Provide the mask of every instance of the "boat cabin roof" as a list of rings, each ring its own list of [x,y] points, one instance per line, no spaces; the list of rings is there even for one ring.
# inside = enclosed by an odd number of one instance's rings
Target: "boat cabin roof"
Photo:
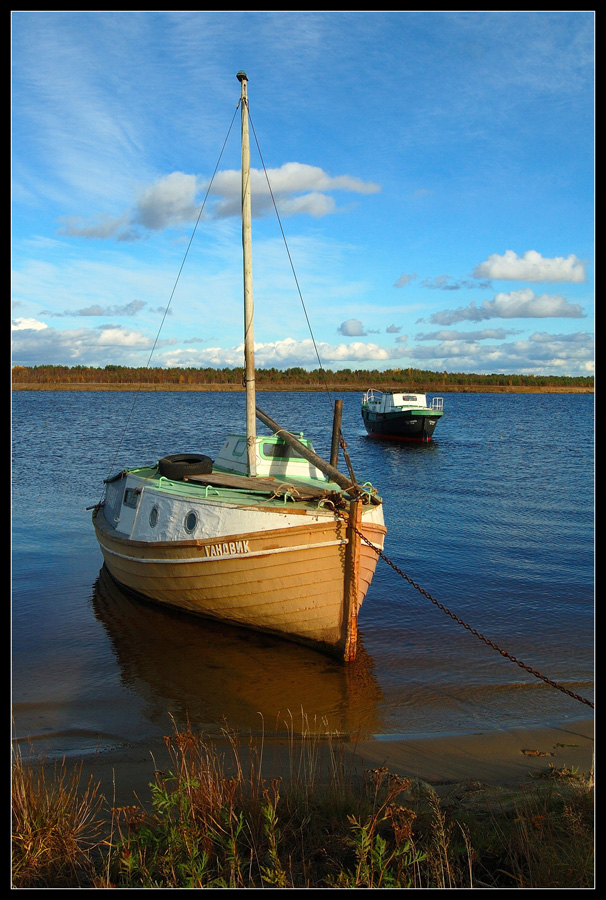
[[[256,436],[256,464],[258,477],[298,478],[316,481],[326,484],[328,479],[317,467],[303,457],[280,437],[276,434],[268,436]],[[214,469],[234,474],[243,475],[248,473],[247,439],[245,434],[229,434],[214,462]],[[297,439],[308,448],[314,450],[312,443],[301,435]]]
[[[364,398],[364,403],[384,410],[393,408],[426,407],[427,403],[426,395],[423,393],[402,392],[404,393],[384,392],[369,388]]]

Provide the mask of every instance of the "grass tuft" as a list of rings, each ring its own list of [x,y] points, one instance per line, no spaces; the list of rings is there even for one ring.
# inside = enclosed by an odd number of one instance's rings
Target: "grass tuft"
[[[99,794],[99,786],[90,781],[81,789],[81,763],[69,768],[65,760],[50,767],[44,763],[35,767],[24,765],[18,750],[13,759],[12,776],[12,804],[13,838],[12,862],[14,887],[83,887],[92,885],[95,875],[95,852],[99,849],[102,823],[99,815],[103,799]]]

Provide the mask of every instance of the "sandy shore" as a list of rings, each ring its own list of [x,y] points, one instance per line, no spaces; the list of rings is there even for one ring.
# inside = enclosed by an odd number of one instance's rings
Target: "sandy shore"
[[[580,721],[572,724],[529,730],[523,729],[463,735],[444,736],[428,739],[393,739],[385,738],[359,742],[354,752],[365,768],[386,765],[392,772],[422,780],[435,785],[459,782],[469,779],[500,787],[516,787],[528,782],[533,776],[543,772],[550,766],[557,768],[575,768],[582,772],[590,773],[593,765],[594,745],[594,721]]]
[[[427,738],[388,736],[353,742],[322,743],[325,760],[338,758],[344,772],[356,776],[385,765],[391,772],[423,783],[444,798],[465,791],[496,793],[523,788],[551,769],[574,769],[587,775],[593,770],[594,748],[594,728],[592,719],[557,726],[470,734],[445,735]],[[150,747],[130,746],[97,754],[84,760],[84,772],[100,782],[102,792],[110,806],[129,805],[139,800],[147,804],[151,795],[149,785],[156,769],[166,771],[172,767],[165,743]],[[302,744],[286,739],[266,738],[255,743],[257,751],[262,753],[262,773],[264,777],[288,776],[305,757],[306,750]],[[224,760],[228,772],[233,755],[228,743],[212,742]],[[248,736],[242,735],[238,752],[243,759],[247,754]]]

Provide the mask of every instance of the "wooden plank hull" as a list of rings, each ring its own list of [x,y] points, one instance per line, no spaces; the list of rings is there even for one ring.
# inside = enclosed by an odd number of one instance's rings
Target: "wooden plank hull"
[[[118,583],[146,598],[200,615],[274,634],[322,649],[345,659],[355,657],[357,614],[373,577],[378,554],[349,529],[347,523],[336,517],[300,526],[245,534],[233,534],[223,540],[209,539],[182,541],[134,541],[114,530],[99,511],[92,517],[107,569]],[[376,547],[382,548],[385,529],[383,525],[361,521],[360,530]],[[348,568],[352,537],[357,543],[357,560],[355,573]]]

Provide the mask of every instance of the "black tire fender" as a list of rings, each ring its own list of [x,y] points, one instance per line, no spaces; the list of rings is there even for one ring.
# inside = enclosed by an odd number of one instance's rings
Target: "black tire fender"
[[[196,475],[209,474],[212,472],[213,462],[208,456],[196,454],[186,454],[181,454],[166,456],[159,460],[158,464],[158,468],[161,475],[172,480],[181,480],[189,476]]]

